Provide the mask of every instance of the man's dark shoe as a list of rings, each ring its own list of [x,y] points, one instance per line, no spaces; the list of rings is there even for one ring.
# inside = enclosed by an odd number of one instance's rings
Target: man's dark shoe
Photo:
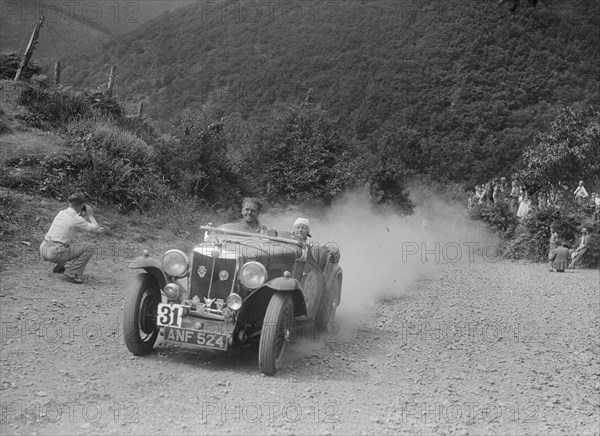
[[[69,282],[76,284],[83,284],[83,282],[77,275],[66,273],[63,274]]]
[[[53,269],[52,268],[53,273],[63,273],[65,270],[65,266],[60,264],[54,264]]]

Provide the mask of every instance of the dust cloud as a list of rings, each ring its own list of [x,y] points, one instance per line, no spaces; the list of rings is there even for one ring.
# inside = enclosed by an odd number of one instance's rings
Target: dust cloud
[[[400,298],[416,291],[418,281],[435,278],[436,264],[443,262],[470,262],[485,247],[493,243],[493,238],[484,228],[466,217],[466,204],[453,204],[442,196],[420,186],[411,186],[411,199],[416,206],[412,215],[405,216],[389,208],[371,207],[367,195],[361,192],[348,194],[327,208],[289,210],[275,214],[262,214],[261,221],[269,227],[291,231],[294,220],[299,217],[310,218],[312,241],[320,245],[337,244],[341,254],[340,265],[343,269],[342,299],[335,318],[341,333],[355,331],[358,325],[375,307],[379,301],[390,298]]]

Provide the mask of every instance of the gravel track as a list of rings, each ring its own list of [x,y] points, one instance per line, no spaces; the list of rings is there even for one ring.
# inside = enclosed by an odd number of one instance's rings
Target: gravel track
[[[65,282],[36,257],[34,245],[4,251],[1,284],[0,433],[7,434],[345,434],[600,434],[600,375],[599,352],[600,276],[598,270],[570,270],[564,274],[548,272],[545,264],[512,263],[475,257],[461,262],[435,264],[429,279],[417,282],[398,297],[381,301],[359,320],[341,306],[335,324],[326,335],[304,330],[295,335],[286,366],[274,377],[264,377],[257,368],[257,348],[234,349],[222,354],[159,341],[153,353],[143,358],[132,357],[124,345],[121,325],[125,286],[135,273],[126,264],[106,256],[94,260],[88,269],[88,284],[80,286]]]

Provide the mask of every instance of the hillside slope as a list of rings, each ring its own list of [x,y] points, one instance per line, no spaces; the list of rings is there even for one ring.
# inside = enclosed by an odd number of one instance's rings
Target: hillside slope
[[[112,35],[130,32],[143,23],[167,11],[196,2],[198,0],[145,0],[140,3],[127,0],[61,2],[42,0],[34,2],[23,0],[15,0],[8,2],[3,2],[1,7],[0,46],[2,50],[15,50],[21,53],[25,50],[34,27],[41,17],[45,16],[45,24],[42,28],[33,58],[38,63],[53,65],[55,60],[80,57],[89,61],[95,52],[99,51]]]
[[[147,100],[147,114],[166,127],[184,108],[203,105],[220,116],[260,123],[282,102],[302,100],[309,94],[334,116],[341,117],[354,138],[369,147],[376,142],[391,142],[409,169],[461,181],[482,181],[501,171],[506,174],[515,169],[523,148],[531,142],[536,132],[545,128],[560,107],[567,105],[586,106],[600,101],[600,82],[597,75],[600,13],[599,3],[593,0],[571,3],[549,0],[535,8],[524,6],[514,13],[492,1],[458,0],[450,2],[403,0],[364,0],[339,3],[317,2],[259,4],[248,2],[201,2],[170,12],[107,44],[97,57],[73,60],[64,75],[79,84],[104,82],[111,64],[119,67],[118,83],[120,96]]]

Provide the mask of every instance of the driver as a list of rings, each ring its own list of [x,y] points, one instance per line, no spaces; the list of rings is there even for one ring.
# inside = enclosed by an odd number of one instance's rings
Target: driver
[[[258,217],[262,208],[262,203],[259,199],[255,198],[247,197],[242,202],[242,211],[243,220],[239,223],[242,227],[242,231],[254,233],[267,233],[267,227],[263,225],[259,222]]]

